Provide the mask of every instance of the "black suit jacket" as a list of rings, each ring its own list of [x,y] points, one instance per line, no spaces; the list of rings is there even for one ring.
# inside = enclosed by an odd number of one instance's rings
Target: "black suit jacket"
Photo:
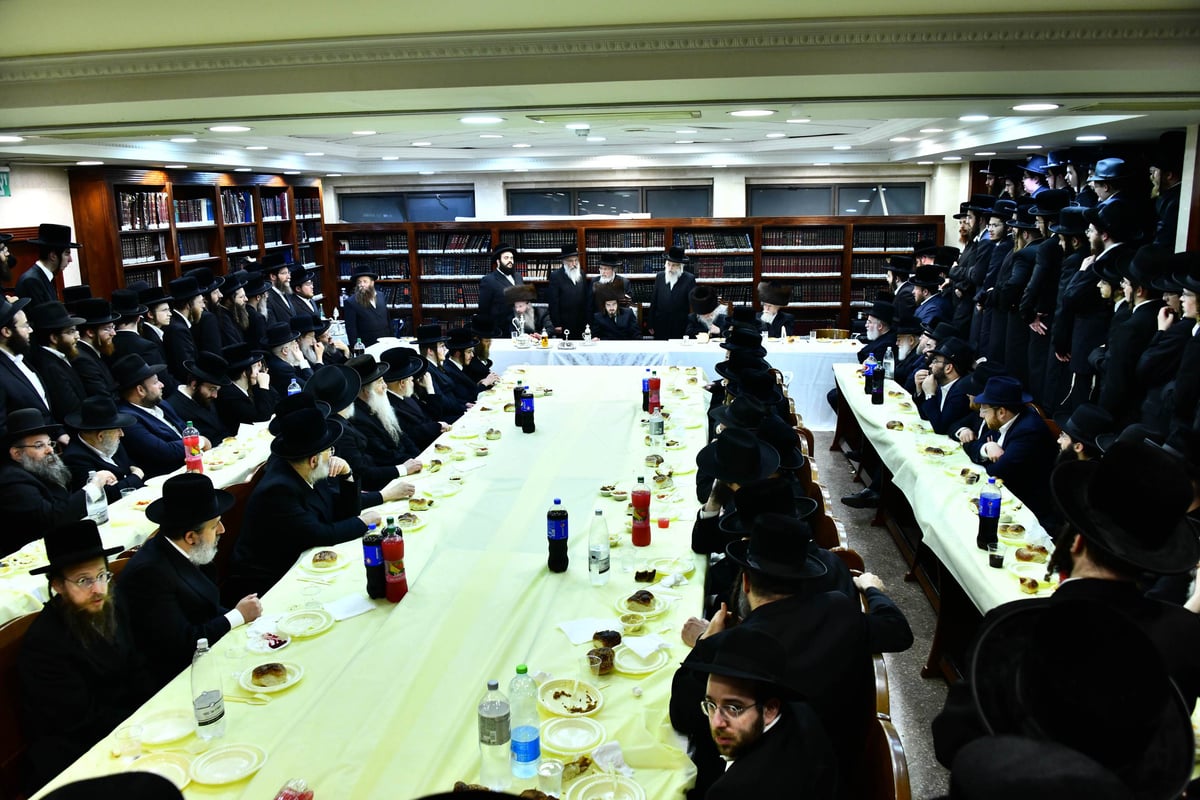
[[[680,275],[674,287],[669,289],[663,271],[656,275],[651,298],[649,326],[656,340],[677,339],[682,337],[687,327],[687,319],[690,312],[690,294],[696,284],[694,276],[685,270]]]
[[[15,293],[20,297],[30,297],[29,307],[35,306],[43,302],[56,301],[60,299],[55,285],[51,280],[47,279],[36,263],[18,277],[15,287]]]
[[[895,333],[890,330],[879,335],[877,339],[873,341],[866,341],[863,346],[857,353],[857,357],[860,363],[865,362],[868,357],[873,354],[878,364],[882,365],[882,363],[888,347],[892,347],[894,353],[897,346]]]
[[[256,308],[248,307],[250,322],[249,326],[245,332],[245,341],[255,348],[261,347],[266,335],[267,322],[267,318],[260,312]]]
[[[402,472],[398,471],[396,462],[389,461],[379,462],[373,456],[369,436],[360,428],[347,422],[343,436],[337,441],[337,452],[350,466],[361,492],[376,493],[376,498],[363,497],[363,507],[367,508],[381,501],[377,493],[392,480],[400,476]]]
[[[162,342],[153,331],[144,336],[130,330],[118,330],[113,339],[114,351],[109,364],[125,355],[134,354],[140,355],[148,365],[168,364]],[[170,395],[180,382],[170,373],[169,368],[157,374],[164,385],[164,393]]]
[[[280,397],[273,388],[261,389],[256,385],[251,387],[249,396],[236,385],[231,384],[221,388],[216,402],[217,412],[225,428],[236,431],[240,425],[266,421],[272,417]]]
[[[452,423],[460,417],[466,411],[465,403],[474,401],[462,396],[451,378],[439,367],[427,362],[427,369],[433,383],[443,414],[441,418]]]
[[[149,539],[130,560],[117,583],[117,599],[124,604],[130,619],[135,644],[146,656],[150,673],[157,687],[161,687],[190,665],[198,638],[206,638],[211,646],[230,630],[230,623],[224,615],[227,610],[220,603],[218,589],[211,576],[184,557],[166,537],[160,535]]]
[[[83,490],[71,491],[67,488],[46,482],[30,473],[9,458],[6,453],[0,466],[0,507],[5,515],[0,538],[0,551],[7,554],[16,551],[29,542],[43,537],[47,532],[68,522],[79,520],[86,514],[86,498]]]
[[[415,396],[403,398],[389,392],[388,397],[402,427],[414,441],[419,451],[425,450],[441,433],[441,427],[438,421],[430,417],[423,406],[419,403]]]
[[[570,339],[581,340],[584,327],[589,323],[594,305],[592,281],[583,273],[578,284],[574,284],[567,275],[564,267],[550,273],[547,286],[547,299],[550,317],[557,328],[570,330]]]
[[[217,355],[221,355],[224,342],[221,331],[220,321],[217,315],[206,309],[192,327],[192,338],[197,352],[209,352]]]
[[[796,318],[792,315],[780,310],[770,323],[763,322],[761,312],[755,315],[760,329],[768,338],[779,338],[785,336],[791,335]]]
[[[67,414],[77,412],[89,393],[72,364],[63,357],[40,346],[34,346],[27,358],[27,362],[42,378],[53,419],[61,424]]]
[[[838,796],[838,778],[833,748],[818,718],[808,703],[794,703],[782,706],[780,719],[761,737],[749,751],[736,760],[721,774],[704,795],[704,800],[794,800],[799,797],[808,800],[830,800]],[[714,766],[719,769],[725,767],[722,763]]]
[[[0,398],[3,402],[0,406],[0,430],[7,430],[7,414],[24,408],[37,408],[48,420],[52,418],[50,406],[45,402],[29,380],[6,353],[0,353]],[[36,373],[38,372],[26,359],[24,364]],[[42,379],[43,388],[47,381]]]
[[[273,288],[267,290],[267,313],[266,317],[269,325],[279,322],[288,322],[295,314],[295,310],[287,297],[282,295]]]
[[[1146,390],[1141,407],[1141,423],[1164,436],[1168,431],[1171,409],[1167,399],[1173,396],[1173,386],[1168,389],[1180,368],[1185,350],[1191,338],[1195,320],[1181,318],[1164,331],[1156,331],[1146,349],[1140,354],[1135,371],[1137,382]]]
[[[186,426],[185,421],[179,418],[172,407],[165,402],[159,405],[170,425],[166,424],[139,407],[124,401],[118,404],[118,410],[135,416],[138,423],[124,431],[123,445],[132,461],[143,470],[147,479],[156,476],[172,472],[184,465],[184,450],[182,440],[182,432]]]
[[[222,346],[227,347],[246,342],[246,332],[239,327],[233,315],[222,306],[213,314],[217,318]],[[253,347],[257,347],[257,343],[254,343]]]
[[[920,405],[918,410],[921,416],[928,421],[935,432],[939,434],[952,434],[950,427],[970,411],[970,402],[965,389],[965,382],[961,379],[957,379],[951,386],[944,403],[939,400],[944,390],[939,386],[935,395],[924,400]]]
[[[320,313],[318,305],[315,301],[309,300],[293,293],[289,298],[291,304],[296,314],[305,314],[319,316]]]
[[[164,332],[164,351],[169,371],[178,379],[182,379],[187,373],[184,363],[195,359],[198,352],[192,330],[184,319],[178,312],[172,311],[170,322]],[[172,390],[176,387],[171,385]]]
[[[727,335],[730,325],[730,321],[725,314],[716,315],[713,319],[711,324],[719,329],[717,334],[711,334],[710,326],[694,313],[687,314],[687,320],[684,335],[691,336],[696,336],[702,333],[723,337]]]
[[[593,336],[603,340],[635,340],[641,338],[641,334],[635,312],[629,308],[620,308],[615,319],[610,318],[607,313],[602,311],[594,314],[591,323]]]
[[[1151,300],[1142,303],[1133,310],[1129,318],[1111,331],[1109,336],[1107,366],[1099,400],[1100,404],[1114,416],[1118,429],[1139,421],[1142,401],[1145,393],[1145,385],[1137,381],[1136,373],[1138,361],[1157,331],[1157,312],[1163,305],[1163,300]]]
[[[524,281],[516,271],[511,277],[513,282],[496,268],[480,279],[478,308],[480,313],[488,316],[504,330],[511,330],[512,308],[512,303],[507,302],[504,297],[504,290],[514,285],[523,285]]]
[[[219,444],[227,437],[236,436],[237,426],[231,428],[227,427],[219,414],[216,403],[206,408],[202,406],[182,391],[178,391],[164,402],[174,410],[177,417],[185,422],[191,421],[199,431],[201,435],[207,438],[214,446]]]
[[[345,319],[347,338],[352,348],[357,339],[361,339],[366,347],[372,345],[382,338],[389,337],[392,333],[386,299],[382,294],[377,294],[375,306],[369,307],[364,306],[352,297],[346,301],[342,308]]]
[[[482,387],[461,368],[448,358],[442,364],[442,370],[454,384],[456,393],[468,402],[475,402]]]
[[[406,434],[402,434],[399,442],[394,442],[379,420],[362,400],[356,398],[354,402],[354,416],[348,420],[350,426],[354,427],[366,436],[366,455],[377,464],[394,466],[416,456],[418,452],[414,443]]]
[[[914,287],[912,283],[906,280],[895,290],[893,302],[895,309],[896,319],[906,319],[915,316],[917,304],[914,294]]]
[[[246,508],[242,530],[234,549],[232,574],[261,594],[274,585],[295,562],[302,552],[312,547],[334,545],[361,537],[368,527],[359,519],[360,499],[357,485],[342,478],[325,480],[312,487],[298,475],[288,462],[272,455],[267,462],[262,479],[251,495]]]
[[[1051,530],[1060,515],[1051,497],[1049,478],[1058,454],[1057,443],[1046,424],[1032,408],[1026,407],[1012,424],[1002,444],[1004,453],[995,463],[979,454],[984,443],[999,440],[999,431],[988,430],[979,438],[965,446],[964,450],[971,459],[985,467],[988,474],[1004,481],[1005,486],[1032,510],[1046,529]]]
[[[100,454],[83,443],[76,433],[63,451],[62,458],[72,472],[72,488],[80,490],[86,481],[89,472],[106,470],[115,474],[119,481],[105,487],[107,500],[111,503],[119,499],[122,489],[136,489],[143,486],[143,480],[131,471],[132,463],[123,445],[119,444],[111,463],[103,459]]]
[[[272,353],[268,353],[264,359],[264,363],[268,370],[270,387],[277,394],[280,399],[287,397],[287,391],[292,379],[296,379],[302,389],[311,374],[311,370],[307,369],[298,370],[292,365]]]
[[[76,357],[71,363],[72,368],[76,371],[89,396],[113,396],[115,385],[112,375],[107,366],[96,351],[89,345],[81,341],[77,347]]]

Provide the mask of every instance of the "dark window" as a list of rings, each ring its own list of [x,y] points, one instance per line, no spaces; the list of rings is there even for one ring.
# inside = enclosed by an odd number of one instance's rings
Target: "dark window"
[[[831,214],[832,188],[827,186],[753,186],[748,188],[748,212],[750,216],[772,217],[783,216],[826,216]]]
[[[569,190],[510,190],[507,194],[508,198],[509,214],[514,215],[543,215],[566,216],[572,215],[572,198]]]
[[[613,215],[649,212],[652,217],[709,217],[712,212],[712,189],[706,185],[685,187],[627,187],[524,189],[511,189],[507,191],[508,211],[510,215],[546,215],[565,216],[594,214]]]
[[[425,191],[349,194],[338,194],[340,220],[350,223],[416,222],[429,222],[452,221],[457,217],[473,217],[475,213],[474,191],[455,189],[444,191]]]
[[[750,216],[770,217],[777,216],[811,216],[836,215],[875,216],[919,215],[924,213],[924,185],[920,183],[904,184],[881,184],[845,184],[826,186],[793,186],[779,185],[747,187],[747,211]]]
[[[665,218],[708,217],[712,215],[712,192],[710,187],[675,187],[655,188],[647,187],[645,191],[645,209],[654,218]]]

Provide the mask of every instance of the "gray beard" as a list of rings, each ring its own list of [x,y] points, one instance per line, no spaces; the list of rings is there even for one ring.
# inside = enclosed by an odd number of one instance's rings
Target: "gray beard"
[[[579,268],[574,269],[566,268],[564,266],[564,271],[573,284],[578,284],[581,276]]]
[[[218,548],[217,542],[215,539],[211,545],[198,545],[191,550],[188,554],[189,561],[197,566],[204,566],[209,564],[215,559]]]
[[[301,349],[302,354],[311,365],[316,366],[320,364],[320,360],[317,356],[315,349],[315,345],[303,345]]]
[[[392,440],[394,444],[398,444],[403,433],[395,414],[394,410],[388,400],[386,392],[381,394],[369,389],[366,403],[372,414],[381,424]]]
[[[23,451],[19,457],[19,462],[26,471],[45,482],[55,484],[64,488],[69,486],[71,479],[70,469],[60,460],[57,454],[51,454],[39,461]]]

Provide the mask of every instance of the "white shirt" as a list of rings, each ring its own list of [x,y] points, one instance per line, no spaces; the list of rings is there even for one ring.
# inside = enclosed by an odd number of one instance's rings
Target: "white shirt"
[[[135,409],[150,415],[154,417],[178,433],[182,440],[182,432],[172,424],[172,422],[166,419],[164,412],[157,406],[148,407],[131,404]]]
[[[941,394],[939,402],[939,410],[944,409],[944,404],[951,388],[958,379],[953,380],[941,386]]]
[[[54,273],[40,261],[35,262],[35,266],[40,269],[42,273],[46,278],[49,282],[53,283]]]
[[[39,375],[27,366],[24,362],[23,356],[13,354],[7,350],[3,350],[4,354],[13,362],[16,367],[29,381],[48,409],[49,405],[44,386]]]
[[[88,442],[81,436],[77,436],[76,438],[81,445],[91,450],[103,460],[103,461],[116,467],[116,463],[111,457],[106,455]]]
[[[43,346],[44,350],[55,355],[65,361],[69,364],[69,360],[65,354],[58,350],[52,347],[47,346]]]
[[[1002,446],[1007,433],[1020,415],[1017,415],[1001,426],[999,430],[999,434],[995,444]]]
[[[230,624],[231,629],[236,628],[244,624],[245,620],[241,613],[235,608],[227,612],[224,616]],[[178,552],[190,563],[192,563],[189,554],[185,551],[174,541],[168,537],[162,537]]]

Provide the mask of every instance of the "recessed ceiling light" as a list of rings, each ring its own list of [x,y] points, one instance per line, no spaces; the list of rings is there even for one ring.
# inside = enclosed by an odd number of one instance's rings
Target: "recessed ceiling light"
[[[740,110],[729,112],[730,116],[741,117],[761,117],[770,116],[776,113],[774,110],[762,109],[743,109]]]
[[[365,136],[376,135],[377,132],[373,130],[367,130],[357,130],[351,131],[352,135],[359,136]]]
[[[269,148],[266,146],[258,145],[256,146],[248,146],[244,149],[255,151],[267,150]]]
[[[624,170],[628,168],[625,166],[613,166],[612,169],[615,170]]]
[[[528,168],[517,168],[513,170],[514,172],[521,173],[528,172]]]
[[[427,175],[432,175],[436,174],[435,171],[420,171],[419,174],[429,176]]]
[[[727,142],[733,141],[733,137],[724,137],[720,140],[722,141]]]
[[[420,147],[424,147],[431,146],[433,142],[427,141],[414,141],[411,146]]]
[[[859,199],[857,202],[861,204],[865,204],[870,202],[870,199]]]
[[[253,129],[251,127],[239,125],[215,125],[208,128],[210,132],[227,133],[247,132]]]
[[[725,168],[728,166],[725,164],[713,164],[709,167],[715,169],[720,169]]]
[[[590,142],[601,142],[606,141],[606,137],[602,136],[589,136],[585,139]]]
[[[340,173],[328,173],[327,172],[326,177],[340,177],[343,175]]]
[[[675,131],[676,134],[694,134],[698,132],[697,130],[693,129],[680,129]]]
[[[959,156],[946,156],[941,159],[944,161],[961,161],[963,157]]]
[[[1031,144],[1027,145],[1021,145],[1016,148],[1019,150],[1033,150],[1042,149],[1042,146],[1039,144]]]
[[[393,156],[383,156],[380,160],[387,161],[395,161],[399,160],[399,156],[391,155]]]
[[[243,167],[239,168],[235,168],[234,171],[237,172],[248,172],[252,171],[251,168],[247,167]]]
[[[693,144],[695,140],[690,140],[685,139],[681,140],[675,140],[674,144]]]
[[[511,146],[517,148],[528,148],[532,146],[527,143],[516,143]]]
[[[766,138],[771,139],[775,139],[784,138],[788,135],[781,132],[774,132],[766,134]]]
[[[497,124],[505,121],[503,117],[495,116],[477,115],[479,116],[467,116],[460,118],[460,122],[467,124]]]
[[[170,142],[177,143],[193,143],[197,142],[197,139],[193,137],[174,137],[169,140]]]
[[[817,166],[830,166],[830,162],[816,162],[812,165]]]
[[[938,128],[923,128],[918,132],[925,133],[939,133],[944,132],[944,129]]]
[[[1060,104],[1050,103],[1026,103],[1013,106],[1011,110],[1022,112],[1039,112],[1056,110],[1062,107]]]
[[[1091,134],[1089,135],[1081,135],[1076,137],[1076,141],[1085,142],[1092,142],[1107,141],[1107,135],[1097,134]]]
[[[982,151],[974,153],[975,156],[985,157],[986,156],[995,156],[997,152],[993,151]]]
[[[24,141],[24,138],[20,136],[10,135],[0,135],[0,143],[14,143]]]
[[[79,166],[93,166],[102,165],[105,163],[103,161],[95,160],[87,160],[85,161],[79,161],[75,163]]]
[[[590,130],[590,124],[586,123],[578,122],[580,123],[569,123],[565,125],[565,128],[569,130]]]
[[[287,170],[289,171],[284,171],[283,175],[297,175],[301,174],[301,170]]]
[[[304,153],[305,156],[314,157],[324,156],[326,154],[322,152],[308,152]]]
[[[847,151],[853,148],[849,145],[836,145],[832,147],[833,150],[842,151]]]
[[[787,123],[794,124],[805,124],[811,122],[811,118],[791,118],[786,120]]]
[[[932,161],[918,161],[917,164],[920,165],[931,165],[935,163]]]
[[[186,169],[188,165],[184,164],[167,164],[163,166],[166,169]]]
[[[958,119],[962,122],[977,122],[986,121],[990,118],[988,115],[978,114],[962,115]]]
[[[499,139],[504,138],[502,134],[490,133],[478,135],[480,139]]]
[[[888,141],[895,142],[909,142],[913,140],[909,137],[899,136],[897,137],[893,137]]]
[[[847,208],[844,213],[857,213],[859,209],[855,208]]]

